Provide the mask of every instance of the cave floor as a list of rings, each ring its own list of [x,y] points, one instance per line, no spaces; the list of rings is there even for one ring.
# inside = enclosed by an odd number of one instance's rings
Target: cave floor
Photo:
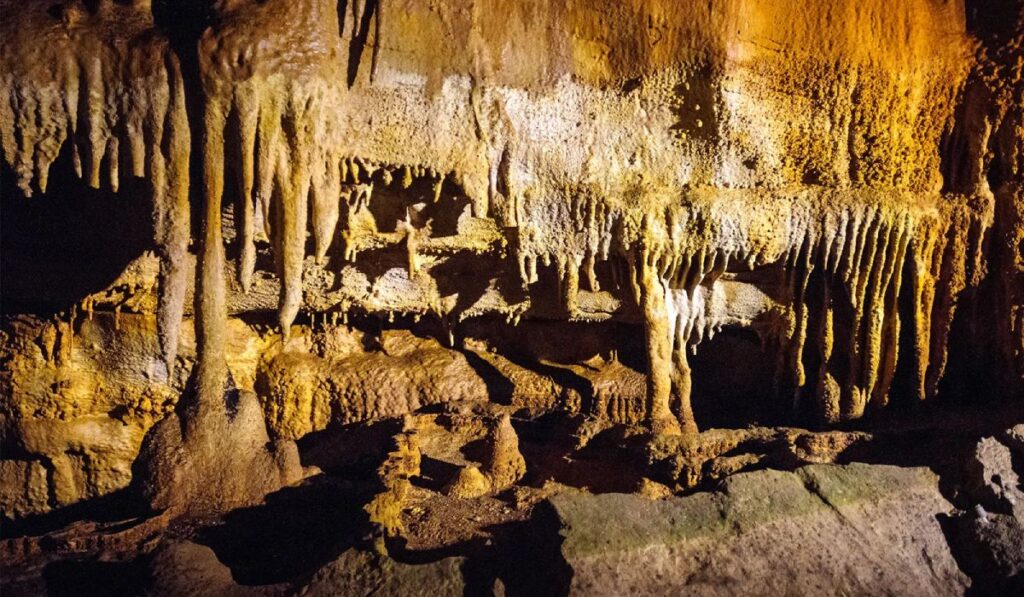
[[[473,411],[414,414],[422,458],[401,509],[402,534],[385,541],[389,556],[397,563],[420,566],[458,557],[467,594],[488,594],[505,590],[515,594],[557,582],[563,562],[545,561],[560,536],[542,523],[538,507],[557,495],[634,494],[652,500],[717,491],[730,476],[760,470],[793,471],[810,464],[861,464],[930,469],[938,478],[938,489],[955,510],[972,506],[961,488],[963,463],[978,440],[1024,421],[1024,404],[1009,402],[969,407],[944,403],[898,408],[839,430],[816,432],[798,428],[750,426],[742,429],[712,429],[691,440],[650,438],[637,429],[604,426],[581,418],[553,414],[533,419],[512,418],[528,473],[511,487],[473,499],[452,497],[448,488],[459,469],[479,459],[482,414]],[[258,506],[237,509],[217,518],[183,521],[145,513],[127,491],[32,519],[4,525],[1,545],[3,562],[2,593],[6,596],[24,595],[141,594],[153,589],[155,555],[163,545],[185,541],[210,548],[236,588],[254,594],[290,594],[304,586],[326,564],[348,551],[371,552],[371,529],[363,508],[377,490],[377,467],[383,444],[395,430],[394,421],[323,431],[300,441],[300,451],[309,476],[300,483],[270,495]]]

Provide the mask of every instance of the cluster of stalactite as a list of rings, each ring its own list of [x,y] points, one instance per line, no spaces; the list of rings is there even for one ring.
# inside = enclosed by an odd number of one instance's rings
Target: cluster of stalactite
[[[976,67],[968,84],[973,102],[965,107],[964,132],[970,134],[974,125],[984,132],[983,137],[965,152],[968,160],[980,166],[979,171],[970,173],[968,180],[973,183],[986,178],[995,194],[998,224],[994,233],[995,260],[1000,266],[998,298],[1000,349],[1009,374],[1006,383],[1016,385],[1024,392],[1024,4],[1004,3],[991,3],[985,7],[989,31],[980,31],[983,42],[979,49]]]
[[[976,285],[983,273],[981,241],[992,220],[991,203],[978,197],[900,194],[890,198],[868,190],[839,194],[814,190],[776,201],[773,207],[753,207],[756,195],[722,192],[720,200],[709,202],[678,196],[663,209],[640,209],[592,196],[559,195],[553,208],[519,198],[521,228],[510,256],[527,294],[538,279],[538,267],[554,267],[559,279],[559,297],[568,316],[576,317],[581,278],[591,292],[601,291],[597,267],[606,263],[613,274],[613,291],[624,290],[637,303],[645,326],[649,368],[647,417],[659,431],[695,431],[689,400],[691,382],[687,353],[723,325],[708,314],[704,301],[731,263],[747,269],[780,264],[786,312],[780,323],[761,332],[778,356],[778,386],[794,393],[794,401],[811,400],[822,421],[833,422],[861,417],[868,406],[885,406],[900,357],[901,330],[909,325],[914,344],[906,358],[914,395],[922,399],[935,394],[945,366],[947,339],[958,294],[968,285]],[[356,218],[339,219],[340,205],[372,201],[371,178],[379,167],[384,179],[393,179],[392,168],[330,150],[330,140],[313,136],[329,107],[327,89],[274,81],[261,89],[249,82],[235,88],[233,104],[212,102],[207,115],[207,214],[208,280],[219,284],[224,261],[219,221],[222,188],[224,139],[237,139],[242,153],[239,188],[242,235],[239,270],[243,288],[252,272],[254,222],[272,239],[282,283],[279,323],[286,332],[301,305],[302,273],[307,227],[312,232],[317,257],[322,257],[335,238],[351,239],[365,225]],[[431,172],[429,168],[401,167],[402,180]],[[540,230],[529,208],[548,214],[546,229]],[[410,250],[410,277],[416,272],[414,250]],[[639,204],[657,205],[664,195]],[[356,257],[351,246],[344,253]]]
[[[159,306],[159,336],[168,375],[173,370],[188,281],[190,131],[185,106],[185,91],[179,61],[164,38],[152,34],[152,15],[147,1],[124,5],[100,1],[91,10],[78,3],[56,4],[48,10],[15,10],[10,2],[2,5],[3,20],[0,58],[0,147],[19,188],[27,196],[47,191],[50,168],[63,150],[69,151],[75,173],[93,188],[107,187],[116,193],[125,174],[147,180],[151,189],[156,246],[162,261]]]
[[[844,193],[816,191],[769,202],[755,193],[721,191],[719,200],[686,199],[661,211],[652,208],[643,214],[588,199],[564,210],[568,229],[532,231],[535,239],[515,255],[525,289],[537,279],[538,264],[557,268],[561,300],[567,312],[574,313],[582,276],[592,292],[601,289],[594,268],[603,261],[612,265],[612,284],[631,294],[643,317],[649,370],[647,416],[656,427],[668,431],[696,429],[689,401],[691,381],[687,354],[724,325],[706,305],[717,281],[731,268],[741,271],[772,266],[780,278],[782,315],[771,325],[754,326],[777,357],[775,392],[792,392],[795,406],[808,399],[822,422],[835,422],[861,417],[867,408],[887,405],[899,358],[905,359],[911,394],[920,400],[935,395],[946,364],[947,343],[958,296],[967,286],[977,287],[985,273],[982,244],[993,218],[991,197],[933,196],[923,199],[904,192],[888,198],[883,192],[863,190]],[[901,331],[908,327],[913,346],[901,346]]]
[[[691,381],[687,352],[722,326],[705,305],[718,280],[732,268],[775,267],[784,278],[781,323],[759,331],[778,354],[778,383],[800,400],[813,400],[822,419],[830,422],[860,417],[869,405],[885,405],[900,357],[907,360],[914,393],[921,398],[934,394],[945,365],[945,348],[958,293],[982,275],[980,242],[991,221],[991,206],[983,200],[906,192],[887,198],[875,191],[814,189],[766,200],[752,190],[741,196],[726,190],[634,189],[625,197],[573,188],[518,193],[508,189],[506,154],[487,155],[493,197],[500,186],[508,193],[509,259],[528,295],[538,280],[538,267],[554,267],[560,280],[559,295],[568,317],[579,317],[581,278],[592,293],[601,290],[598,267],[609,267],[617,286],[632,296],[644,324],[649,371],[647,417],[657,432],[696,431],[689,403]],[[225,385],[226,297],[222,205],[227,177],[233,173],[239,285],[249,291],[256,265],[256,240],[270,238],[280,284],[278,321],[285,339],[302,305],[307,233],[312,232],[315,256],[321,260],[339,237],[345,257],[353,260],[375,225],[366,208],[376,183],[410,188],[416,178],[429,177],[437,202],[447,182],[473,177],[441,166],[385,164],[350,153],[344,134],[346,77],[335,47],[316,40],[337,38],[337,14],[320,14],[321,3],[308,3],[297,23],[273,22],[283,3],[269,3],[235,15],[229,11],[200,41],[198,57],[204,104],[202,109],[203,219],[197,290],[200,403],[218,405]],[[188,128],[181,71],[166,42],[145,33],[149,11],[103,3],[94,14],[66,7],[63,20],[19,24],[46,35],[5,46],[0,120],[4,155],[26,194],[46,187],[46,172],[67,140],[76,166],[95,187],[105,163],[110,186],[116,189],[123,155],[133,176],[147,177],[153,188],[157,239],[164,261],[160,308],[161,338],[169,366],[173,359],[185,288],[184,267],[188,237]],[[423,239],[411,215],[392,241],[407,243],[410,278],[419,272],[417,252]],[[248,18],[265,19],[257,28],[275,41],[265,45],[250,36]],[[901,354],[901,329],[912,328],[912,354]],[[471,199],[474,217],[486,217],[489,207]]]
[[[981,244],[991,220],[991,205],[979,206],[979,212],[964,203],[923,215],[860,205],[838,217],[828,213],[802,234],[786,255],[786,281],[791,309],[779,347],[779,382],[789,373],[796,400],[813,399],[822,420],[833,422],[861,417],[868,406],[886,405],[900,353],[901,327],[910,325],[913,344],[908,355],[911,394],[921,399],[934,395],[946,364],[948,336],[954,313],[956,296],[969,284],[976,285],[982,275]],[[811,278],[820,275],[819,282],[812,289]],[[905,297],[907,304],[902,313],[900,302]]]

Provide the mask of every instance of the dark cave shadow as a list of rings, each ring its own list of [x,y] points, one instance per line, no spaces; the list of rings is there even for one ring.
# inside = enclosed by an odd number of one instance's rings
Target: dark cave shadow
[[[959,521],[957,517],[944,513],[937,513],[934,517],[938,523],[948,546],[951,554],[959,569],[967,576],[971,576],[969,572],[970,566],[969,562],[970,560],[969,554],[965,551],[963,542],[960,536]],[[979,591],[978,583],[972,581],[972,585],[965,593],[965,597],[972,596],[978,596],[988,594]]]
[[[396,269],[407,270],[408,264],[404,244],[399,244],[380,248],[370,249],[358,253],[358,271],[367,277],[368,285],[372,286],[391,270]],[[350,261],[344,260],[338,251],[330,251],[327,255],[327,268],[338,273],[347,265],[355,265]],[[335,277],[334,285],[329,290],[333,292],[341,289],[342,277],[339,275]]]
[[[417,486],[439,493],[455,478],[459,471],[459,467],[453,464],[424,455],[421,457],[420,474],[412,478],[412,483]]]
[[[478,555],[485,550],[486,540],[482,538],[475,538],[432,549],[414,550],[407,549],[407,544],[402,537],[389,538],[389,556],[401,563],[412,565],[419,565],[436,562],[449,557],[469,557]]]
[[[43,571],[47,594],[51,597],[79,597],[84,595],[133,596],[145,594],[150,580],[150,575],[144,557],[132,561],[124,562],[107,562],[91,560],[61,560],[52,562],[46,565]]]
[[[464,558],[461,570],[465,584],[463,596],[468,597],[489,597],[493,595],[492,588],[497,577],[494,573],[494,566],[489,562],[500,555],[488,539],[481,537],[471,539],[440,548],[425,550],[407,550],[405,541],[399,537],[388,540],[389,557],[400,563],[413,566],[431,564],[447,558],[458,557]]]
[[[229,568],[235,581],[243,585],[271,585],[307,577],[348,549],[362,546],[370,529],[369,518],[363,507],[379,489],[376,471],[393,437],[402,427],[402,419],[390,419],[372,423],[362,423],[333,427],[306,435],[297,442],[302,466],[316,466],[323,472],[294,486],[282,489],[267,496],[263,504],[234,510],[223,517],[223,524],[202,529],[195,541],[213,549],[219,560]]]
[[[466,349],[458,349],[469,365],[483,381],[487,388],[489,401],[499,404],[506,405],[511,404],[515,388],[515,384],[490,363],[474,352]]]
[[[591,381],[579,375],[567,368],[542,363],[519,354],[513,350],[501,354],[515,365],[544,377],[547,377],[566,390],[574,390],[579,394],[581,402],[580,411],[585,414],[592,414],[595,409],[595,392]]]
[[[488,457],[489,451],[489,441],[485,438],[480,438],[469,441],[459,449],[465,458],[473,462],[482,463]]]
[[[351,476],[355,479],[373,478],[382,454],[386,453],[388,444],[401,429],[401,419],[389,419],[375,422],[360,422],[342,426],[332,425],[325,429],[307,434],[297,441],[302,466],[314,466],[331,475]]]
[[[515,275],[513,275],[508,272],[504,272],[496,278],[496,289],[501,296],[505,297],[506,302],[510,305],[515,305],[526,301],[529,296],[528,290]]]
[[[527,474],[521,483],[538,489],[551,479],[561,484],[598,493],[633,492],[640,480],[646,464],[642,450],[635,450],[625,438],[624,426],[613,426],[598,433],[582,449],[578,450],[572,437],[573,421],[558,413],[552,413],[533,420],[512,420],[520,441],[520,450],[527,463]]]
[[[363,0],[363,11],[359,23],[354,23],[353,35],[350,44],[350,49],[348,62],[347,83],[350,88],[355,84],[364,51],[367,45],[371,21],[376,17],[377,29],[377,35],[379,35],[380,18],[378,0]],[[371,59],[375,64],[377,49],[380,43],[380,39],[375,39],[375,45]],[[343,9],[339,6],[339,34],[343,26]]]
[[[431,272],[436,281],[439,296],[457,295],[456,303],[451,312],[456,315],[464,312],[478,301],[486,292],[490,283],[490,272],[501,271],[502,264],[495,260],[456,256],[435,267]]]
[[[336,6],[336,11],[338,22],[338,37],[344,37],[345,17],[348,6],[348,0],[339,0]]]
[[[265,504],[235,510],[224,516],[222,524],[201,529],[195,542],[211,547],[220,561],[229,568],[235,581],[243,585],[265,585],[286,582],[312,574],[345,550],[357,544],[368,529],[368,518],[362,507],[372,495],[372,487],[328,478],[322,474],[299,485],[286,488],[267,496]]]
[[[958,507],[966,507],[959,493],[958,488],[962,464],[979,438],[967,436],[958,437],[951,435],[937,440],[935,436],[938,432],[931,430],[913,432],[877,433],[873,441],[863,446],[855,446],[843,452],[836,460],[837,464],[859,463],[896,466],[910,468],[923,467],[929,469],[938,476],[938,487],[940,494],[952,504]]]
[[[101,496],[59,508],[50,512],[15,520],[2,519],[0,526],[0,539],[6,539],[27,536],[40,536],[58,530],[78,521],[90,521],[98,523],[124,523],[104,529],[111,532],[132,526],[150,514],[148,508],[136,493],[129,487]],[[5,457],[9,456],[9,452],[4,450]]]
[[[972,546],[967,538],[970,513],[954,516],[944,513],[934,515],[940,527],[954,560],[961,571],[971,579],[971,585],[964,593],[965,597],[1000,597],[1006,595],[1024,595],[1024,573],[1020,573],[1008,578],[1000,578],[992,577],[982,570],[983,564],[977,562],[978,554],[973,551],[978,546]]]
[[[543,511],[526,520],[508,522],[482,527],[492,538],[478,537],[438,549],[409,551],[405,549],[401,541],[393,543],[392,558],[404,564],[421,565],[452,557],[463,557],[462,573],[466,584],[464,595],[469,597],[494,595],[495,581],[501,581],[506,595],[532,597],[539,595],[568,595],[572,571],[561,555],[560,548],[563,539],[559,532],[559,522],[553,512]],[[538,527],[544,530],[538,534]]]
[[[836,464],[859,463],[928,468],[938,476],[940,494],[958,509],[966,509],[971,506],[960,493],[959,487],[964,465],[979,440],[987,436],[996,436],[1016,424],[1024,421],[1024,404],[1014,400],[999,399],[983,406],[955,404],[941,398],[929,402],[891,405],[884,410],[872,412],[859,420],[830,427],[840,431],[863,431],[871,434],[872,440],[862,444],[856,444],[838,455]]]
[[[480,591],[466,594],[481,595],[491,595],[496,580],[501,580],[508,596],[568,595],[573,572],[562,555],[561,548],[564,538],[560,532],[561,524],[553,510],[542,503],[537,506],[529,519],[493,525],[485,528],[495,539],[488,558],[471,558],[464,569],[469,588],[479,587]]]
[[[47,193],[27,198],[14,185],[14,174],[5,164],[0,171],[0,285],[3,295],[0,312],[50,314],[67,310],[86,296],[104,289],[117,279],[131,261],[153,247],[152,198],[147,183],[140,179],[124,175],[118,194],[105,186],[94,190],[75,175],[71,163],[71,145],[66,141],[52,167]]]
[[[782,405],[780,400],[763,389],[772,387],[772,359],[762,349],[754,331],[725,328],[710,339],[704,339],[695,353],[688,355],[692,372],[691,404],[699,429],[742,429],[753,423],[769,426],[793,422],[791,409]]]

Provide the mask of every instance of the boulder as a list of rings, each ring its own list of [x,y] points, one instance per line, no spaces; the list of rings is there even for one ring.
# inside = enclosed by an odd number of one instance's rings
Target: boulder
[[[720,490],[654,501],[636,495],[561,493],[540,506],[535,522],[564,537],[558,552],[569,569],[569,593],[592,595],[651,595],[904,594],[961,595],[970,582],[954,560],[936,516],[952,508],[939,492],[937,477],[927,469],[855,464],[851,465],[811,465],[793,472],[768,470],[738,474],[727,479]]]
[[[321,568],[305,586],[297,592],[304,596],[361,597],[365,595],[400,596],[460,597],[467,591],[461,569],[463,558],[445,558],[438,561],[419,565],[404,564],[388,557],[353,549],[345,552],[337,559]]]
[[[979,441],[965,463],[964,472],[964,489],[973,502],[981,505],[988,510],[1015,515],[1018,521],[1024,521],[1024,491],[1021,490],[1020,481],[1013,465],[1013,453],[1007,445],[992,437],[986,437]]]

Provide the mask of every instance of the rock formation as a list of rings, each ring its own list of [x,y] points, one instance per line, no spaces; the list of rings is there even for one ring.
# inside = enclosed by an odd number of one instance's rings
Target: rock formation
[[[482,467],[475,464],[470,464],[460,470],[458,475],[446,491],[448,495],[463,498],[473,498],[510,488],[526,474],[526,463],[519,449],[519,443],[509,415],[505,414],[497,422],[492,430],[488,433]]]
[[[77,1],[45,7],[42,2],[19,8],[13,2],[4,4],[4,40],[2,49],[4,102],[0,102],[4,159],[18,188],[27,197],[47,191],[51,167],[66,144],[76,174],[94,188],[106,183],[116,193],[125,174],[147,180],[153,208],[154,244],[160,255],[159,339],[168,375],[173,371],[188,280],[189,209],[188,196],[191,131],[185,109],[185,89],[179,61],[165,37],[155,30],[148,1],[122,5],[106,0],[90,9]]]
[[[109,499],[141,500],[146,517],[219,516],[319,485],[315,478],[370,472],[366,487],[346,485],[381,553],[427,538],[407,528],[410,508],[479,508],[482,520],[502,501],[568,486],[660,496],[724,482],[752,468],[847,462],[872,446],[875,421],[922,402],[973,408],[976,398],[1018,400],[1024,396],[1024,5],[1018,0],[797,0],[628,0],[187,0],[0,1],[0,139],[3,203],[3,320],[0,325],[0,511],[20,525]],[[1019,517],[1019,479],[994,484],[989,468],[1011,471],[1012,435],[980,443],[963,477],[966,492],[993,517]],[[194,551],[187,542],[165,553],[169,563]],[[351,454],[331,453],[335,433]],[[1020,421],[997,420],[991,435]]]

